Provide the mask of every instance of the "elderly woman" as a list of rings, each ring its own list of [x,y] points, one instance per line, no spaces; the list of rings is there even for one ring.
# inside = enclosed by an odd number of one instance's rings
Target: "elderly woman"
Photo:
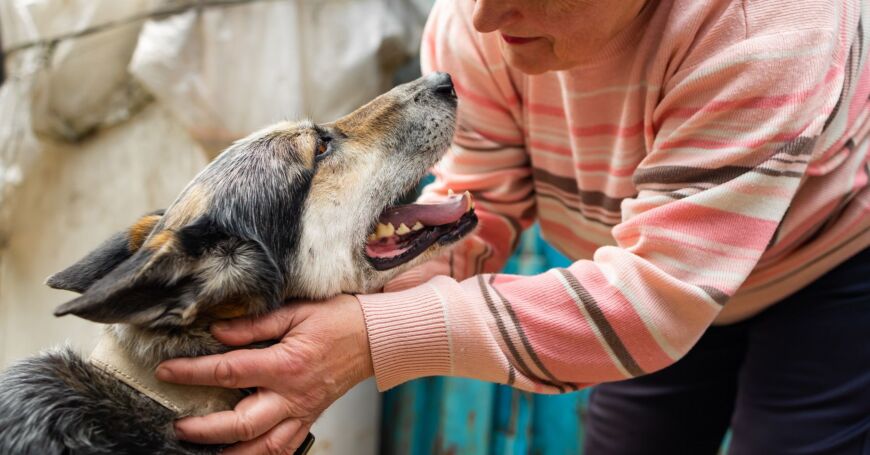
[[[441,197],[450,189],[474,193],[482,228],[449,255],[400,276],[381,294],[338,297],[326,302],[296,304],[267,318],[214,325],[214,335],[231,346],[283,337],[283,342],[269,349],[166,362],[157,372],[160,380],[261,389],[231,411],[177,422],[178,437],[200,442],[239,443],[225,453],[253,453],[298,447],[314,418],[350,387],[373,374],[382,390],[418,377],[436,375],[471,377],[542,393],[566,392],[599,383],[591,397],[586,444],[588,454],[713,454],[730,424],[732,453],[866,453],[870,444],[870,191],[868,176],[870,70],[868,64],[870,6],[861,0],[441,0],[431,13],[422,50],[424,69],[450,72],[460,99],[458,133],[423,198]],[[498,274],[523,229],[538,220],[547,239],[576,262],[531,278]]]

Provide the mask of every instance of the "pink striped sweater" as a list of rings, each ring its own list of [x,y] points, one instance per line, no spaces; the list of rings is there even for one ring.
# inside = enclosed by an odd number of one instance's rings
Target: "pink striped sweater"
[[[868,175],[870,69],[868,65],[870,5],[860,0],[662,0],[651,4],[587,65],[530,77],[507,67],[499,51],[497,34],[479,34],[471,25],[472,0],[439,0],[431,14],[422,49],[424,69],[451,72],[460,98],[459,127],[451,152],[436,169],[437,181],[427,188],[423,198],[440,198],[449,189],[474,193],[481,228],[448,255],[409,272],[392,282],[383,294],[361,295],[378,385],[383,390],[417,377],[436,375],[472,377],[538,392],[559,392],[656,371],[681,358],[710,324],[733,322],[753,315],[815,279],[870,244],[870,189]],[[528,277],[497,274],[516,245],[519,233],[537,219],[547,240],[575,261],[570,267]]]

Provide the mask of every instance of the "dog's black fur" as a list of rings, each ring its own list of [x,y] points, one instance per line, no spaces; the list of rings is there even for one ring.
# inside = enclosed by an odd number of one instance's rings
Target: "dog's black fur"
[[[471,210],[453,225],[426,228],[420,238],[437,239],[435,247],[426,242],[417,258],[393,270],[374,269],[363,247],[383,211],[410,189],[441,156],[452,139],[456,102],[449,75],[436,74],[399,87],[332,124],[283,123],[254,134],[232,146],[198,175],[166,211],[146,215],[129,229],[110,238],[81,261],[48,279],[49,286],[83,293],[58,308],[55,315],[73,314],[103,324],[134,361],[150,369],[168,358],[222,353],[228,349],[210,336],[208,325],[218,319],[266,314],[293,298],[313,299],[376,290],[397,273],[468,233],[477,222]],[[67,347],[19,362],[0,375],[0,455],[120,454],[183,454],[216,453],[220,448],[185,444],[174,439],[172,424],[177,415],[92,366]]]
[[[216,453],[215,448],[196,447],[176,440],[168,424],[176,418],[173,412],[98,370],[69,349],[61,349],[16,364],[3,374],[0,391],[0,404],[3,414],[0,418],[0,453],[29,455],[74,454],[197,454]]]

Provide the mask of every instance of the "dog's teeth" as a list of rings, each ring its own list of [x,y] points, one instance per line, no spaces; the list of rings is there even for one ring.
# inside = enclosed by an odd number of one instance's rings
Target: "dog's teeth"
[[[371,242],[376,241],[378,237],[377,236],[375,233],[373,233],[368,236],[368,241]]]
[[[408,228],[406,224],[402,223],[401,223],[398,229],[396,229],[395,233],[399,235],[403,235],[408,233],[412,231]]]
[[[452,189],[448,189],[448,196],[452,196],[454,195],[454,191]]]
[[[392,236],[394,234],[395,230],[394,226],[390,223],[386,225],[380,223],[377,225],[376,236],[378,238],[384,238]]]
[[[466,210],[466,212],[467,212],[471,211],[474,207],[474,203],[473,198],[470,192],[469,191],[465,191],[464,195],[467,196],[468,200],[468,206]]]
[[[423,229],[424,227],[420,221],[417,221],[412,227],[411,229],[414,231],[417,231]]]
[[[387,225],[380,225],[378,235],[383,238],[390,237],[394,234],[395,230],[394,225],[393,227],[392,223],[388,223]]]

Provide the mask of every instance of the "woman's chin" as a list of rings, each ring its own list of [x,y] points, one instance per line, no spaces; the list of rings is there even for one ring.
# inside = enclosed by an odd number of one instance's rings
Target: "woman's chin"
[[[518,48],[514,45],[505,43],[501,43],[501,52],[507,63],[510,67],[518,70],[526,74],[534,75],[557,69],[559,66],[552,53],[547,50],[540,49],[540,46],[535,46],[531,43]]]

